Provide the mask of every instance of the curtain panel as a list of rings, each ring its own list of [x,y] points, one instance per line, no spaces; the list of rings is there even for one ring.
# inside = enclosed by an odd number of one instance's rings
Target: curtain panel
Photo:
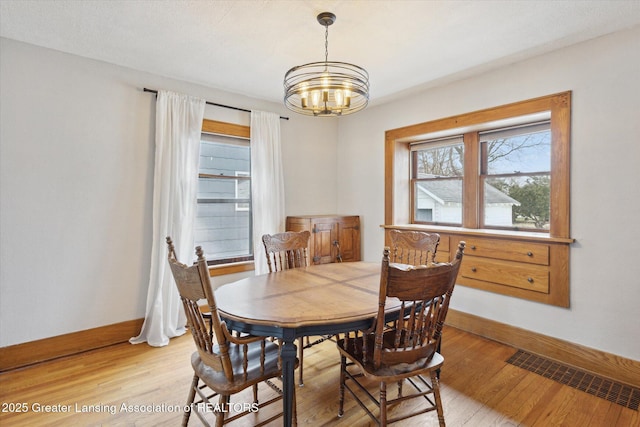
[[[195,258],[193,226],[197,207],[198,169],[201,132],[205,105],[205,100],[166,91],[159,91],[157,95],[156,112],[155,160],[153,202],[153,235],[150,273],[145,318],[140,334],[130,339],[133,344],[145,342],[152,346],[166,346],[170,338],[184,334],[186,320],[167,260],[166,236],[171,236],[174,242],[178,259],[188,264]]]
[[[278,233],[285,231],[285,207],[284,184],[281,149],[280,119],[278,114],[259,111],[251,111],[251,136],[250,140],[251,154],[251,186],[253,221],[253,234],[255,274],[263,274],[268,272],[264,248],[261,235]]]

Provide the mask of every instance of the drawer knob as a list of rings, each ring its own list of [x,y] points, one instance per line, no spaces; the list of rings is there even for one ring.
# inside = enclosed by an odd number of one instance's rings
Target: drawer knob
[[[531,252],[527,252],[527,256],[532,257],[533,255],[533,253]]]
[[[530,277],[526,280],[530,283],[533,283],[534,281],[534,279]]]
[[[476,272],[477,271],[476,267],[472,267],[471,270],[472,272]]]
[[[470,248],[473,250],[476,250],[476,246],[474,245],[473,244]]]

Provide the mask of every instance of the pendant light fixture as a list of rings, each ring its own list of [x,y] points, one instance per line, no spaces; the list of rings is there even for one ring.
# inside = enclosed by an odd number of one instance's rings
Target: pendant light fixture
[[[284,104],[291,110],[301,114],[325,117],[347,115],[361,110],[367,106],[369,99],[369,77],[366,70],[358,66],[349,63],[328,61],[328,27],[336,21],[336,16],[329,12],[322,12],[317,17],[318,22],[325,27],[325,62],[315,62],[293,67],[285,74],[284,83]]]

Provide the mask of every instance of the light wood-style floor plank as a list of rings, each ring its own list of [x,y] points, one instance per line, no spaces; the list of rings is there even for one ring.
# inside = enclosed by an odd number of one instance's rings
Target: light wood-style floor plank
[[[195,348],[189,334],[172,340],[169,346],[155,349],[146,345],[121,344],[0,374],[0,426],[179,426],[192,374],[190,355]],[[445,360],[441,376],[442,394],[447,425],[472,427],[495,426],[510,426],[625,427],[640,426],[639,413],[506,363],[516,349],[446,326],[444,334],[443,353]],[[337,418],[339,358],[333,342],[328,341],[305,351],[305,387],[297,387],[298,426],[328,426],[365,427],[373,424],[350,396],[346,396],[344,418]],[[403,426],[438,426],[435,412],[394,425]],[[250,426],[281,407],[277,405],[231,425]],[[238,402],[251,402],[251,394],[247,392],[233,399]],[[194,416],[190,425],[199,426],[199,422]],[[23,403],[28,412],[17,412]],[[408,409],[410,405],[404,404],[396,410]],[[272,393],[265,387],[260,387],[261,392]],[[54,412],[65,409],[70,412]]]

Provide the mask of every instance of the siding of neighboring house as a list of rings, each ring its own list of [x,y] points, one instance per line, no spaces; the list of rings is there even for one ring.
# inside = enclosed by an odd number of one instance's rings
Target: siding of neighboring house
[[[233,202],[232,199],[249,197],[248,185],[250,181],[240,181],[225,179],[209,179],[201,178],[199,184],[197,215],[195,226],[195,235],[196,245],[202,246],[207,258],[213,260],[238,256],[250,253],[250,241],[249,212],[248,205]],[[200,173],[229,176],[249,174],[250,168],[250,153],[247,146],[237,146],[207,141],[203,141],[201,145],[200,162]]]
[[[506,226],[510,227],[513,226],[513,220],[512,215],[513,205],[512,204],[508,205],[493,205],[485,206],[484,213],[485,211],[485,224],[490,224],[496,226]]]
[[[455,224],[462,224],[462,180],[451,180],[439,181],[435,180],[428,182],[423,182],[417,185],[416,218],[428,222]],[[513,227],[512,209],[514,205],[519,205],[519,202],[492,186],[486,185],[487,191],[486,195],[488,202],[485,208],[485,223],[495,226]]]
[[[462,208],[461,204],[457,203],[453,204],[452,203],[448,203],[440,206],[438,210],[440,213],[442,219],[438,220],[441,222],[460,224],[462,223]]]

